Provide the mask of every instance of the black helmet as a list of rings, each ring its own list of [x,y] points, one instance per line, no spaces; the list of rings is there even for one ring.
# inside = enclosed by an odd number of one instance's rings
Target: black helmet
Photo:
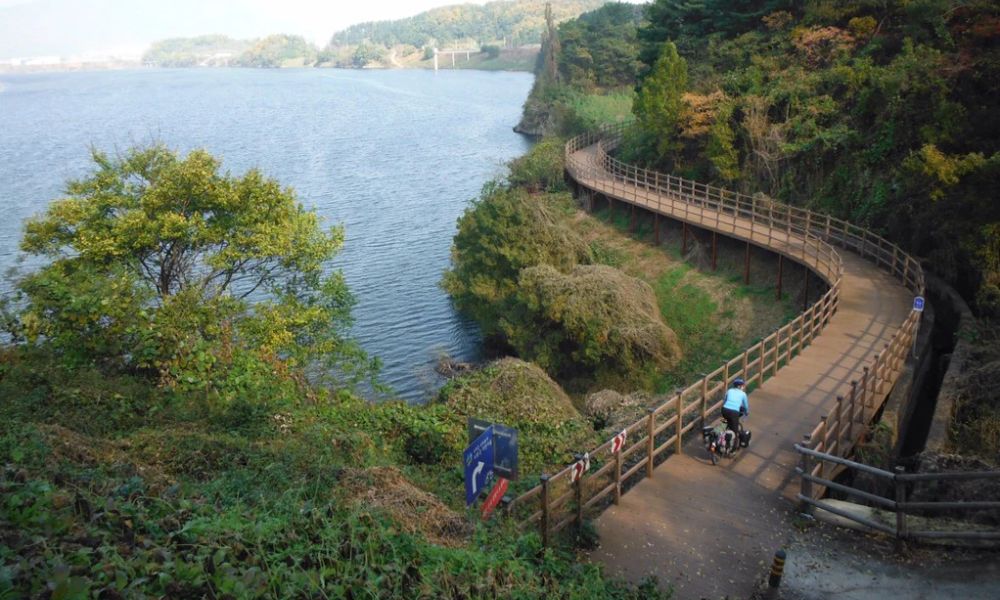
[[[745,381],[742,377],[738,377],[734,380],[733,385],[736,386],[741,386],[745,385]]]

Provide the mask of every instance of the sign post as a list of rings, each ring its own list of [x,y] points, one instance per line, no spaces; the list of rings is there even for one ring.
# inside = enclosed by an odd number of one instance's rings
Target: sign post
[[[497,482],[485,500],[481,511],[483,520],[487,519],[499,503],[508,489],[509,481],[502,476],[498,476]]]
[[[472,442],[464,451],[463,458],[467,506],[471,506],[475,501],[477,497],[486,486],[494,471],[493,438],[493,428],[489,427]]]

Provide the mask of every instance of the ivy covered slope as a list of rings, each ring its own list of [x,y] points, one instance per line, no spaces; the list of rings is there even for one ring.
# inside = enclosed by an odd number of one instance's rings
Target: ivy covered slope
[[[932,269],[950,279],[983,317],[1000,317],[1000,205],[993,201],[1000,172],[1000,118],[993,108],[1000,83],[1000,11],[995,2],[938,0],[855,2],[764,0],[691,2],[684,0],[658,0],[643,7],[613,3],[548,29],[533,93],[526,104],[521,129],[531,133],[573,134],[593,127],[603,119],[589,117],[598,105],[613,122],[631,114],[639,124],[627,138],[622,157],[648,166],[751,193],[766,193],[784,201],[825,211],[882,233],[916,255],[927,258]]]
[[[571,451],[592,445],[594,432],[556,385],[537,368],[514,360],[502,361],[444,388],[439,401],[420,408],[397,402],[370,404],[352,391],[352,382],[372,377],[377,368],[343,332],[350,321],[351,296],[341,276],[328,267],[344,238],[341,228],[326,228],[297,202],[294,192],[255,170],[238,176],[223,172],[218,161],[201,150],[183,156],[154,145],[114,157],[95,152],[93,170],[27,226],[22,246],[44,266],[17,281],[17,295],[3,301],[0,365],[0,598],[289,598],[293,597],[452,598],[643,598],[657,592],[604,579],[596,567],[577,564],[571,550],[543,549],[537,534],[520,535],[506,519],[487,525],[465,510],[460,463],[468,416],[500,419],[522,430],[522,470],[531,473],[565,463]],[[522,404],[530,389],[533,405]]]

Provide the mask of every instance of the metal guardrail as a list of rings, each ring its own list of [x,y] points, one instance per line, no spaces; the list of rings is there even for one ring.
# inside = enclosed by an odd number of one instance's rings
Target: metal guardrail
[[[926,539],[1000,540],[1000,529],[991,531],[953,530],[909,530],[907,516],[919,511],[946,512],[963,512],[983,510],[1000,510],[1000,500],[949,502],[945,501],[917,502],[908,500],[908,486],[920,482],[952,480],[972,480],[991,479],[1000,480],[999,471],[906,474],[901,466],[891,472],[826,453],[813,450],[797,443],[794,448],[801,456],[800,466],[795,469],[801,480],[801,489],[798,498],[808,513],[818,508],[873,529],[893,536],[899,541],[910,539]],[[854,469],[892,483],[894,498],[888,498],[853,488],[813,474],[813,463],[831,463],[846,469]],[[829,488],[895,512],[895,522],[893,526],[842,510],[816,498],[813,485]]]

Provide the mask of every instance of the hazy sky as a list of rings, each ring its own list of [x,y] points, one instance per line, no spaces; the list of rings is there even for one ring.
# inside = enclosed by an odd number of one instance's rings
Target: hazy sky
[[[484,0],[0,0],[0,58],[111,52],[138,54],[152,41],[168,37],[220,33],[239,38],[255,37],[273,33],[300,34],[320,45],[325,44],[333,32],[359,22],[402,18],[414,15],[433,7],[467,3],[484,4]]]

